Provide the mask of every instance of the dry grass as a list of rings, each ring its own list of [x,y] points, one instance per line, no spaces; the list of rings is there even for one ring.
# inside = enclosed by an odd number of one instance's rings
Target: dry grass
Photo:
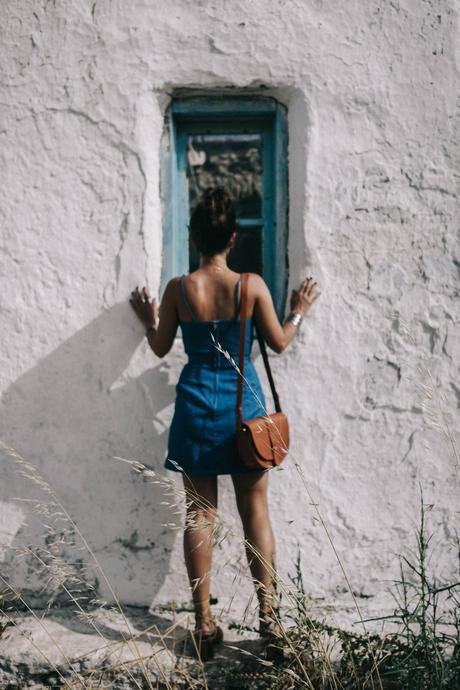
[[[175,661],[166,667],[161,660],[161,651],[171,653],[171,636],[180,628],[189,627],[189,617],[173,612],[173,621],[166,631],[161,632],[157,625],[134,631],[119,598],[90,544],[51,487],[32,465],[13,449],[2,444],[4,455],[12,460],[22,477],[41,491],[41,499],[28,499],[29,504],[43,525],[45,546],[15,546],[15,557],[33,559],[39,571],[45,574],[48,602],[43,612],[36,611],[12,582],[1,576],[4,619],[14,625],[16,621],[14,612],[18,607],[28,612],[47,637],[50,647],[59,652],[61,663],[54,663],[47,651],[36,647],[33,639],[29,638],[30,643],[57,677],[61,686],[73,689],[115,687],[117,675],[132,688],[212,688],[204,665],[198,661],[192,665],[182,663],[180,650],[174,649]],[[393,686],[382,680],[382,668],[385,678],[391,661],[404,659],[408,643],[419,639],[413,629],[414,620],[408,617],[407,582],[402,573],[403,601],[398,613],[407,637],[379,637],[369,633],[350,579],[327,524],[300,465],[290,452],[289,461],[295,469],[340,570],[361,625],[361,633],[351,634],[308,615],[308,596],[305,591],[299,561],[296,566],[296,576],[288,582],[283,580],[270,563],[219,514],[213,524],[212,539],[214,547],[231,539],[263,562],[270,573],[283,604],[283,619],[291,621],[291,626],[282,625],[284,660],[278,664],[238,647],[239,659],[228,670],[225,687],[282,690],[305,688],[321,690],[412,688],[408,685]],[[63,598],[72,606],[76,616],[88,626],[101,641],[96,651],[102,651],[107,662],[97,667],[83,668],[78,657],[69,657],[60,641],[48,629],[46,618],[54,603]],[[167,526],[172,530],[182,530],[187,497],[174,481],[138,461],[115,456],[115,460],[125,463],[146,482],[161,486],[164,502],[172,517]],[[447,440],[456,473],[460,470],[459,456],[451,429],[442,409],[443,397],[437,391],[429,369],[420,365],[417,372],[429,381],[419,385],[427,425],[439,432]],[[441,588],[432,584],[425,570],[421,584],[425,606],[424,612],[425,659],[427,664],[438,658],[438,667],[445,668],[445,647],[439,652],[436,617],[429,623],[430,606],[438,606]],[[109,640],[100,623],[106,613],[113,610],[123,622],[122,640]],[[113,600],[112,605],[100,600],[88,574],[95,571],[105,584]],[[254,631],[245,621],[253,608],[251,598],[238,628]],[[122,646],[129,651],[130,659],[114,662],[113,658]],[[202,528],[189,509],[187,529]],[[457,605],[456,583],[443,588]],[[426,557],[426,545],[419,533],[419,557]],[[194,495],[194,504],[203,509],[208,508],[199,495]],[[152,641],[149,655],[140,643],[141,638]],[[233,359],[215,342],[217,349],[239,370]],[[440,684],[426,689],[450,688],[438,674]],[[453,635],[454,654],[460,654],[460,644]],[[427,655],[427,639],[435,652],[434,657]],[[459,620],[458,611],[453,621],[458,636]],[[332,658],[338,646],[341,652],[340,659]],[[245,378],[245,383],[256,397],[256,393]],[[247,570],[242,569],[241,576],[248,577]],[[417,564],[406,561],[417,571]],[[436,589],[436,597],[429,600],[431,596]],[[420,627],[420,618],[414,621]]]

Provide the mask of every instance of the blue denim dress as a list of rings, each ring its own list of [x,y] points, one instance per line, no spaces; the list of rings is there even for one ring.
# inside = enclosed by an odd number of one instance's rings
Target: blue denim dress
[[[206,321],[197,320],[186,295],[182,275],[181,280],[181,295],[191,317],[191,321],[180,321],[184,346],[188,359],[182,370],[177,384],[174,412],[168,436],[168,449],[164,465],[166,469],[182,472],[188,475],[215,475],[267,471],[263,469],[252,470],[245,467],[238,456],[236,444],[236,407],[238,374],[229,357],[238,365],[239,353],[240,321],[237,317],[240,310],[240,277],[235,287],[235,318]],[[266,402],[257,372],[250,358],[253,338],[252,329],[252,317],[247,317],[242,411],[244,420],[266,414]]]

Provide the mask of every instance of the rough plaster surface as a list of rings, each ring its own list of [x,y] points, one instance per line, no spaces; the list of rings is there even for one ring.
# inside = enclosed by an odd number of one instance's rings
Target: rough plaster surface
[[[397,555],[415,546],[421,483],[437,550],[435,565],[440,578],[453,578],[456,565],[454,536],[459,524],[458,410],[460,403],[458,300],[458,114],[454,109],[459,74],[455,51],[458,35],[454,3],[444,0],[407,0],[400,2],[265,1],[161,2],[9,0],[3,4],[1,31],[1,314],[1,439],[32,464],[52,486],[86,538],[119,596],[129,604],[161,603],[189,597],[177,516],[168,508],[164,485],[149,482],[113,456],[140,461],[161,472],[178,373],[185,360],[179,337],[169,355],[160,361],[149,349],[127,297],[136,284],[148,284],[154,294],[160,284],[163,211],[159,179],[164,110],[174,88],[235,89],[275,95],[289,107],[290,239],[290,291],[305,275],[314,274],[322,293],[289,349],[271,359],[282,402],[293,426],[292,451],[283,469],[271,476],[270,496],[281,576],[292,574],[299,543],[307,592],[332,603],[348,589],[331,540],[357,595],[377,596],[398,573]],[[38,601],[44,579],[32,554],[15,563],[16,546],[40,543],[41,526],[26,504],[12,499],[39,496],[40,490],[17,472],[17,463],[3,453],[0,504],[3,572]],[[221,513],[228,536],[216,551],[213,593],[244,606],[252,589],[246,573],[239,576],[244,559],[230,478],[221,478]],[[98,596],[112,596],[100,573],[90,565]],[[67,557],[81,565],[87,558],[69,548]],[[255,361],[269,396],[260,356]],[[420,384],[435,388],[431,400]]]

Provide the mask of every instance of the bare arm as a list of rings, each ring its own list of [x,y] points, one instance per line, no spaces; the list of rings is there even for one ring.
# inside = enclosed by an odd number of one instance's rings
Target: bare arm
[[[250,278],[254,292],[254,315],[260,331],[270,348],[280,354],[293,339],[297,331],[297,327],[290,320],[281,325],[275,310],[271,294],[263,278],[257,274],[251,274]],[[321,293],[315,291],[316,282],[312,282],[312,278],[307,278],[301,284],[299,290],[292,290],[290,310],[304,316],[317,298]]]
[[[166,286],[160,305],[159,310],[155,297],[151,301],[145,286],[140,293],[138,287],[132,294],[131,303],[136,312],[143,323],[148,329],[147,334],[148,341],[151,348],[156,355],[161,358],[165,356],[170,350],[173,344],[179,323],[176,305],[177,301],[178,278],[177,277],[170,280]]]

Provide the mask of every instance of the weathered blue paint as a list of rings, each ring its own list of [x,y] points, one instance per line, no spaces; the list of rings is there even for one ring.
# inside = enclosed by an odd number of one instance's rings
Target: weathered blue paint
[[[267,97],[227,96],[216,96],[211,97],[207,96],[199,96],[179,98],[172,101],[170,108],[173,115],[185,115],[193,118],[197,116],[222,115],[230,115],[233,117],[249,116],[251,117],[255,114],[262,114],[273,115],[276,111],[279,104],[275,99]]]
[[[285,108],[274,99],[263,97],[203,97],[173,99],[168,110],[169,145],[162,162],[164,168],[162,178],[164,206],[164,250],[161,290],[172,276],[189,272],[189,243],[188,236],[189,208],[186,172],[187,158],[187,138],[192,133],[260,133],[262,137],[262,219],[239,219],[245,227],[262,226],[262,248],[263,276],[271,291],[278,316],[283,318],[286,300],[288,275],[287,247],[288,235],[288,201],[287,132]]]
[[[160,285],[160,295],[162,294],[168,280],[177,273],[177,268],[179,264],[177,252],[183,239],[178,237],[177,210],[178,206],[175,201],[176,157],[175,127],[172,120],[171,113],[167,113],[165,120],[165,130],[164,135],[167,140],[162,152],[160,180],[163,216],[163,240],[162,269]]]
[[[288,200],[288,136],[286,108],[278,103],[275,117],[273,138],[274,162],[274,178],[275,182],[274,193],[274,215],[273,242],[277,266],[275,273],[272,294],[277,312],[281,319],[284,315],[287,295],[289,272],[288,243],[288,211],[289,207]]]

